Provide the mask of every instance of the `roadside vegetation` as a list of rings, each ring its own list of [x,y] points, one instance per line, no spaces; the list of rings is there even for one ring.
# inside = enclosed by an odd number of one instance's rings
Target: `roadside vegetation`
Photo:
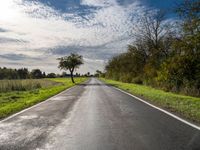
[[[0,80],[0,92],[4,92],[21,91],[25,91],[34,90],[40,88],[45,88],[58,85],[62,85],[62,83],[55,82],[50,80],[44,79],[25,79],[23,80]]]
[[[105,68],[105,76],[107,79],[111,79],[128,83],[133,83],[146,85],[167,91],[198,97],[200,96],[200,14],[200,0],[184,0],[182,4],[176,8],[176,12],[179,17],[177,23],[166,21],[166,16],[161,10],[153,13],[147,11],[145,15],[137,22],[141,23],[132,30],[137,31],[133,36],[133,43],[128,46],[128,51],[110,59]]]
[[[53,79],[42,79],[12,80],[1,80],[0,83],[0,119],[7,117],[7,116],[22,110],[35,104],[45,100],[50,97],[62,91],[75,85],[75,84],[71,82],[70,78],[55,78]],[[81,78],[75,78],[77,84],[83,82],[87,80],[87,78],[79,77]]]
[[[156,89],[148,86],[141,85],[130,83],[125,83],[117,81],[105,79],[106,78],[101,78],[103,81],[116,87],[124,90],[128,92],[146,100],[152,103],[165,109],[167,109],[182,116],[195,122],[196,122],[200,123],[200,98],[188,96],[181,95],[169,92],[164,92],[166,91]]]
[[[138,21],[140,26],[135,26],[133,30],[135,31],[133,37],[133,43],[128,46],[126,52],[119,55],[115,56],[109,60],[105,67],[105,73],[101,73],[100,76],[105,77],[104,81],[145,99],[157,105],[182,115],[189,119],[200,123],[200,47],[200,0],[184,0],[175,10],[179,18],[176,23],[166,19],[166,14],[161,11],[151,12],[147,11]]]

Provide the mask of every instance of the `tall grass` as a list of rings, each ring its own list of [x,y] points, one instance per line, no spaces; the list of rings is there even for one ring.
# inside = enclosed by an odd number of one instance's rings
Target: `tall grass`
[[[72,83],[70,78],[54,78],[54,79],[24,80],[0,80],[0,119],[1,119],[8,116],[9,115],[19,111],[23,109],[45,100],[50,97],[62,91],[75,85],[75,84]],[[87,78],[75,78],[77,84],[87,80]]]
[[[0,92],[4,92],[19,91],[26,91],[33,90],[35,89],[48,87],[58,85],[63,83],[60,83],[54,81],[41,79],[26,79],[24,80],[0,80]]]

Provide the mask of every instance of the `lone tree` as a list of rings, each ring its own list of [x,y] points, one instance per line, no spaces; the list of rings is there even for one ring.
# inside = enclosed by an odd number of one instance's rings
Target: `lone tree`
[[[74,53],[71,53],[71,55],[59,58],[58,57],[59,62],[60,60],[58,68],[60,68],[62,70],[67,70],[65,71],[69,70],[70,72],[72,82],[75,83],[73,78],[73,74],[75,70],[75,69],[79,68],[79,66],[83,64],[83,60],[82,56]]]

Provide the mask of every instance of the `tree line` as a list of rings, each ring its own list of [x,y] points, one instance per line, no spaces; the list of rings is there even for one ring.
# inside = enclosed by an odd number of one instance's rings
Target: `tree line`
[[[0,77],[1,81],[3,79],[33,79],[48,78],[52,78],[56,77],[56,74],[55,73],[51,73],[47,74],[44,72],[43,72],[39,69],[34,69],[31,71],[30,71],[26,68],[15,69],[3,67],[2,69],[0,66]]]
[[[66,72],[62,72],[61,74],[51,73],[46,73],[42,71],[39,69],[34,69],[30,71],[26,68],[14,69],[12,68],[0,67],[0,80],[6,79],[10,80],[11,79],[35,79],[48,78],[52,78],[67,77],[71,77],[71,74],[69,74]],[[91,77],[96,75],[90,74],[90,72],[88,72],[84,74],[76,73],[73,75],[76,77]]]
[[[26,68],[15,69],[3,67],[1,68],[0,66],[0,80],[5,79],[34,79],[49,78],[64,77],[68,77],[71,75],[64,72],[61,74],[49,73],[42,72],[40,69],[34,69],[30,71]],[[76,73],[75,76],[80,76],[80,74]]]
[[[141,17],[139,21],[139,25],[134,28],[134,33],[133,35],[134,39],[133,44],[129,45],[127,51],[110,59],[105,68],[106,73],[106,77],[109,78],[125,82],[141,84],[152,85],[150,86],[161,88],[167,91],[179,92],[182,93],[195,96],[200,96],[200,0],[186,0],[175,9],[179,19],[177,23],[171,23],[170,21],[166,21],[165,14],[161,11],[151,12],[147,11],[146,14]]]

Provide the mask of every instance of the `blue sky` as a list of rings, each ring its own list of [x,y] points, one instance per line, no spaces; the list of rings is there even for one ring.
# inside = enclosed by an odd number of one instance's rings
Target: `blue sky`
[[[71,7],[80,7],[78,8],[82,9],[86,8],[85,9],[89,8],[89,7],[81,5],[81,0],[38,0],[38,1],[47,5],[51,6],[56,9],[65,12]],[[176,6],[176,3],[182,2],[180,1],[182,0],[139,0],[140,3],[146,6],[151,7],[157,8],[160,9],[172,9],[170,8]],[[137,1],[135,0],[117,0],[117,3],[122,6],[126,6],[131,4]]]
[[[98,69],[102,70],[107,60],[113,56],[125,51],[128,44],[130,44],[133,40],[130,35],[132,31],[131,30],[137,23],[137,19],[148,9],[154,10],[161,9],[169,12],[167,19],[173,20],[176,16],[172,11],[173,9],[181,0],[100,0],[6,0],[4,1],[0,1],[0,62],[1,66],[19,68],[23,67],[34,68],[39,68],[47,72],[59,72],[56,58],[75,52],[83,55],[85,64],[80,69],[81,74],[88,71],[93,72]]]

